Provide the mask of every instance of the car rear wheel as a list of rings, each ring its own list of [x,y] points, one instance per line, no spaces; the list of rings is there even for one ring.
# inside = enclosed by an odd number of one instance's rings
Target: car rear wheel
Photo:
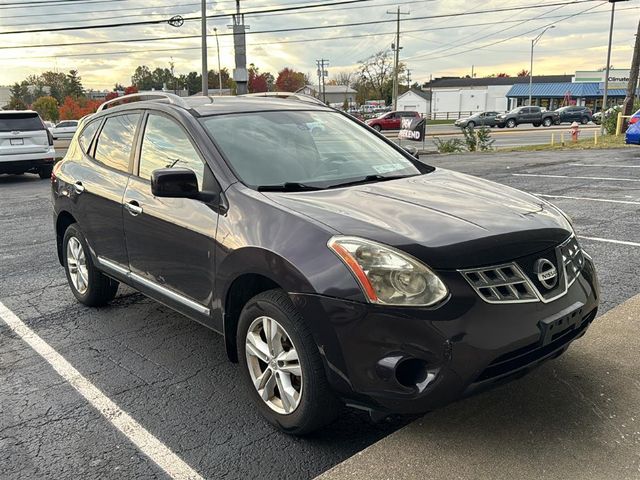
[[[42,179],[47,179],[51,178],[51,176],[53,168],[52,166],[49,166],[45,167],[41,167],[38,172],[39,177]]]
[[[545,118],[542,123],[544,127],[550,127],[552,124],[553,123],[551,118]]]
[[[63,261],[68,282],[74,296],[82,303],[89,306],[101,306],[106,304],[115,297],[119,284],[118,282],[108,277],[96,269],[92,261],[84,235],[76,224],[72,224],[66,229],[63,241]]]
[[[240,316],[237,335],[237,351],[246,385],[252,399],[263,416],[270,422],[285,432],[296,435],[307,434],[334,421],[340,410],[340,403],[328,384],[320,355],[309,329],[285,292],[281,290],[270,290],[253,297],[244,307]]]
[[[509,119],[506,124],[507,127],[510,128],[514,128],[516,125],[516,120],[514,119]]]
[[[581,118],[581,124],[585,125],[589,122],[589,118],[585,116]]]
[[[533,123],[533,127],[540,127],[540,123]]]

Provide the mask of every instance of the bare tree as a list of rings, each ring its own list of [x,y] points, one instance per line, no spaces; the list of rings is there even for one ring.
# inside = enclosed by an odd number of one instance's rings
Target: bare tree
[[[351,86],[354,75],[354,73],[352,72],[339,72],[335,77],[334,82],[335,80],[336,85],[342,85],[347,87]]]
[[[393,71],[393,58],[388,50],[382,50],[368,58],[360,61],[359,74],[361,78],[367,87],[371,88],[379,98],[384,98],[385,85],[390,81]]]

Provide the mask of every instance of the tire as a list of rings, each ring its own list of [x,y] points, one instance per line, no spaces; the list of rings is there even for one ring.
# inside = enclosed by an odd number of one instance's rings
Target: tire
[[[50,179],[52,174],[53,167],[52,166],[48,166],[46,167],[41,167],[38,172],[39,177],[42,179]]]
[[[377,124],[372,127],[378,132],[380,132],[382,129],[380,125]]]
[[[475,122],[471,121],[469,121],[466,126],[465,128],[474,129],[476,125],[475,126]]]
[[[581,124],[585,125],[589,123],[589,118],[587,117],[582,117],[581,120]]]
[[[533,127],[540,127],[540,123],[533,123]]]
[[[340,412],[341,404],[328,384],[320,355],[309,329],[285,292],[278,289],[264,292],[250,299],[241,311],[237,333],[237,351],[244,381],[249,394],[260,412],[269,422],[288,434],[302,435],[310,433],[333,422]],[[281,350],[280,359],[287,353],[291,358],[291,351],[297,352],[297,359],[279,360],[268,352],[273,350],[265,340],[265,329],[276,327],[280,338],[274,342],[273,348]],[[289,385],[291,396],[276,395],[276,388],[280,385]],[[299,367],[300,376],[285,370],[285,362],[290,367]],[[255,384],[261,378],[265,378],[261,394]],[[267,395],[268,399],[264,401],[262,395]],[[261,349],[251,346],[259,345]]]
[[[545,127],[549,127],[551,126],[553,122],[551,118],[547,117],[548,118],[543,119],[542,125]]]
[[[77,224],[71,224],[65,232],[62,245],[63,261],[68,282],[72,292],[79,302],[92,307],[105,305],[115,297],[118,289],[119,283],[100,272],[94,265],[84,236]],[[75,258],[69,258],[72,253],[75,248]]]
[[[498,126],[498,128],[505,128],[505,125],[504,124],[500,124],[496,126]]]
[[[512,128],[516,127],[517,124],[515,119],[509,119],[508,121],[507,119],[506,125],[508,128]]]

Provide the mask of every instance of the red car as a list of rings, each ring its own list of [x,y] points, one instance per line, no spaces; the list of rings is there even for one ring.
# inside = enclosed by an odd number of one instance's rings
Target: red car
[[[367,125],[379,131],[384,130],[400,130],[402,118],[421,118],[419,113],[415,111],[393,111],[382,114],[378,117],[366,121]]]

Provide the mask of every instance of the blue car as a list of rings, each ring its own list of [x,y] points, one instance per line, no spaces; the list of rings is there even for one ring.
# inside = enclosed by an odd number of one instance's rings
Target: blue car
[[[636,144],[640,145],[640,109],[629,119],[629,125],[626,132],[625,137],[625,142],[628,144]]]

